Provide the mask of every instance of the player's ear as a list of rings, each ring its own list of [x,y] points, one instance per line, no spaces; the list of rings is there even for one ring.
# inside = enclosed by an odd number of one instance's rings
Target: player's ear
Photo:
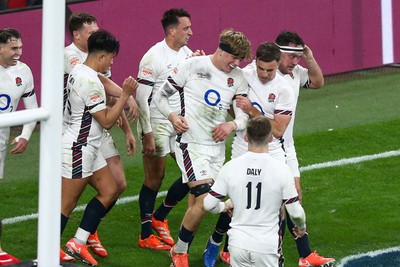
[[[268,138],[268,141],[269,143],[272,142],[273,138],[272,134],[270,134]]]
[[[247,143],[248,141],[248,139],[247,132],[244,136],[244,139]]]

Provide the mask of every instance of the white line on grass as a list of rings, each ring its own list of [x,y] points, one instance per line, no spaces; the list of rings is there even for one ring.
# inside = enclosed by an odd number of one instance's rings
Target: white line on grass
[[[306,171],[330,167],[339,166],[350,164],[355,164],[361,162],[373,160],[381,158],[385,158],[389,157],[398,156],[400,155],[400,150],[396,150],[394,151],[390,151],[377,154],[361,156],[362,157],[356,157],[343,159],[310,165],[300,168],[301,171]],[[34,214],[19,216],[8,218],[2,220],[3,224],[12,224],[38,218],[38,214],[34,212]],[[129,197],[125,197],[118,200],[117,205],[129,203],[134,201],[138,201],[139,195]],[[74,211],[83,211],[87,205],[81,205],[76,207]],[[167,191],[163,191],[158,193],[157,198],[164,197],[167,193]]]
[[[337,267],[343,267],[348,263],[354,260],[355,260],[367,257],[371,257],[371,258],[384,254],[394,252],[400,252],[400,247],[393,247],[391,248],[384,249],[380,250],[372,251],[366,253],[349,256],[342,259]]]

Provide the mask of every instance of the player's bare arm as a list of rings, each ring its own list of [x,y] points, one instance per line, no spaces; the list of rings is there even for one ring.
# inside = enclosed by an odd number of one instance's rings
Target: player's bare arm
[[[98,72],[98,76],[102,83],[103,83],[106,93],[111,96],[116,97],[120,97],[122,90],[120,86],[110,79],[103,74]],[[137,105],[135,100],[132,95],[131,95],[126,102],[129,108],[129,109],[126,115],[127,115],[127,119],[131,121],[135,121],[138,118],[139,114],[139,108]],[[134,90],[136,91],[137,86]]]
[[[236,99],[236,106],[241,109],[247,114],[248,114],[249,118],[251,118],[262,115],[260,111],[252,105],[252,104],[249,98],[246,98],[248,97],[238,95],[235,99]]]
[[[213,129],[213,131],[212,135],[215,142],[222,142],[226,140],[226,139],[229,135],[231,133],[237,129],[237,126],[235,122],[234,121],[231,121],[227,122],[220,124]]]
[[[308,69],[308,73],[311,83],[309,87],[312,88],[316,89],[321,87],[324,86],[324,79],[322,71],[315,59],[313,55],[312,51],[309,47],[305,45],[302,57],[306,64]]]
[[[172,112],[171,112],[168,117],[168,120],[172,123],[174,128],[177,133],[182,133],[186,132],[189,128],[185,118]]]
[[[122,87],[122,92],[120,96],[112,108],[107,107],[106,109],[96,112],[92,114],[94,118],[98,121],[103,128],[109,129],[113,126],[123,110],[125,104],[128,99],[136,89],[138,85],[137,81],[130,76],[124,80]]]
[[[287,126],[288,126],[292,116],[290,115],[281,115],[275,114],[274,117],[274,119],[269,119],[271,123],[272,127],[272,133],[275,138],[281,138],[286,130]]]
[[[142,154],[148,156],[150,156],[154,154],[155,150],[155,142],[153,132],[151,132],[143,134],[142,147]]]

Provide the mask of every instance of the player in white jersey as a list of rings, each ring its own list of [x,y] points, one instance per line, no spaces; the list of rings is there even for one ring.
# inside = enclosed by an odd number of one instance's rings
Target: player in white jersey
[[[287,80],[292,89],[295,94],[297,104],[300,87],[317,89],[324,85],[324,78],[321,69],[316,61],[310,48],[304,44],[304,42],[297,33],[287,31],[283,31],[276,38],[275,43],[279,46],[282,53],[278,72],[283,78]],[[308,238],[308,232],[300,238],[296,237],[292,234],[294,236],[299,256],[299,267],[316,266],[332,266],[335,262],[335,258],[326,258],[319,255],[311,250]],[[301,194],[299,166],[296,154],[293,137],[293,129],[295,117],[295,109],[292,118],[284,135],[284,142],[287,159],[287,163],[291,169],[294,177],[297,191],[301,202]],[[290,215],[287,219],[288,228],[290,232],[294,224],[290,221]],[[302,58],[307,68],[297,65]],[[285,226],[283,223],[282,232],[284,233]]]
[[[22,97],[25,109],[38,108],[36,96],[34,90],[34,83],[32,73],[29,67],[18,59],[22,54],[22,39],[21,34],[15,29],[9,28],[0,29],[0,115],[16,111],[19,102]],[[28,142],[37,122],[31,122],[23,125],[22,133],[10,143],[16,146],[11,150],[11,154],[19,154],[24,152],[28,144]],[[0,180],[4,177],[5,162],[7,146],[9,141],[10,127],[0,128]]]
[[[188,266],[188,251],[189,245],[205,214],[203,201],[225,160],[225,140],[231,132],[244,129],[248,118],[246,114],[236,106],[235,98],[239,95],[247,95],[248,86],[241,70],[237,68],[241,60],[251,58],[251,47],[250,43],[243,33],[232,30],[226,30],[221,33],[218,48],[211,56],[193,57],[182,62],[176,67],[155,96],[155,103],[160,110],[172,123],[177,133],[176,152],[176,159],[182,173],[182,180],[189,186],[191,195],[195,198],[192,205],[188,207],[180,228],[178,240],[170,252],[174,267]],[[168,97],[178,92],[181,100],[181,110],[178,115],[169,105]],[[226,122],[228,111],[231,105],[233,105],[236,118],[232,121]]]
[[[80,196],[90,181],[98,194],[90,200],[86,207],[79,227],[74,237],[70,239],[66,245],[67,253],[92,266],[97,266],[97,262],[88,251],[87,241],[90,234],[95,232],[100,222],[105,216],[117,199],[119,195],[117,184],[109,167],[100,149],[103,131],[112,127],[120,116],[126,102],[137,87],[137,83],[131,76],[124,80],[123,89],[101,74],[106,71],[111,65],[119,50],[119,42],[113,35],[103,30],[98,30],[91,35],[88,40],[88,56],[84,63],[76,66],[71,72],[68,79],[66,106],[64,110],[64,130],[62,138],[62,194],[61,217],[63,218],[61,226],[61,235],[65,228],[69,216],[75,207]],[[111,107],[106,107],[106,95],[104,87],[118,87],[122,92],[115,104]]]
[[[283,202],[295,224],[297,236],[304,234],[306,228],[304,211],[299,202],[292,174],[288,166],[283,162],[268,155],[268,143],[271,138],[271,124],[267,117],[259,116],[249,120],[245,137],[248,142],[248,152],[226,163],[220,172],[216,181],[204,201],[205,209],[214,213],[233,210],[231,228],[228,232],[229,238],[229,249],[231,253],[230,266],[254,266],[277,267],[280,255],[280,245],[281,241],[279,231],[281,206]],[[220,202],[226,196],[231,198],[225,202]]]
[[[68,76],[76,65],[81,64],[86,60],[88,53],[88,46],[87,41],[90,35],[99,29],[95,17],[85,12],[73,13],[69,19],[69,29],[73,40],[71,44],[64,49],[64,87],[65,89]],[[100,149],[117,183],[119,195],[123,193],[127,186],[123,164],[116,146],[113,139],[107,130],[103,130]],[[121,128],[124,132],[128,155],[132,155],[135,153],[136,141],[124,112],[121,117]],[[88,241],[93,252],[102,257],[106,257],[108,255],[107,251],[103,246],[98,236],[97,232],[90,234]],[[130,108],[129,114],[134,117],[138,115],[138,108],[132,96],[128,101]],[[120,95],[120,90],[115,91],[107,91],[107,104],[111,103],[114,99],[108,95]],[[67,255],[61,251],[59,256],[65,261],[69,260]],[[64,88],[64,109],[66,105],[66,91]],[[111,76],[110,68],[106,73],[107,78]],[[97,181],[90,181],[90,185],[94,183]],[[62,218],[63,222],[67,219]],[[111,205],[109,210],[114,206]],[[109,88],[113,89],[114,87]]]
[[[139,247],[160,250],[169,250],[174,243],[170,233],[166,218],[170,210],[187,195],[189,188],[183,183],[180,176],[171,186],[165,199],[158,209],[153,213],[157,194],[165,174],[166,157],[169,153],[175,159],[175,141],[176,133],[171,123],[158,109],[154,102],[154,96],[175,67],[182,61],[192,56],[192,51],[186,46],[193,33],[191,27],[190,15],[187,10],[173,8],[164,12],[161,22],[165,33],[165,38],[150,48],[143,57],[140,63],[138,75],[138,88],[136,98],[140,111],[138,126],[138,134],[141,138],[142,144],[142,150],[145,178],[139,194],[139,200],[141,223],[141,232],[138,243]],[[181,112],[179,95],[175,94],[168,99],[170,107],[177,113]],[[152,228],[158,233],[159,237],[154,236]]]
[[[277,74],[281,53],[278,46],[273,43],[266,43],[260,45],[257,50],[255,61],[243,68],[243,72],[250,87],[248,97],[238,96],[236,101],[236,105],[252,118],[258,116],[266,116],[270,121],[272,125],[272,139],[269,143],[268,154],[274,157],[285,163],[285,155],[282,137],[291,119],[291,115],[295,108],[295,99],[294,92],[283,78]],[[215,266],[219,248],[224,235],[229,230],[230,217],[225,213],[221,213],[215,228],[214,232],[208,241],[204,253],[203,258],[205,266],[210,267]],[[248,144],[244,137],[246,133],[246,129],[241,131],[237,131],[232,144],[232,159],[240,156],[247,152],[248,148]],[[220,257],[222,261],[229,264],[229,255],[226,241],[225,248],[220,252]]]

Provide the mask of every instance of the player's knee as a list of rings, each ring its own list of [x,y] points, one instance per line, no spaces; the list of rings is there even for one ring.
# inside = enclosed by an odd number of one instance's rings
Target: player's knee
[[[157,176],[147,177],[145,178],[144,185],[154,191],[158,192],[162,184],[162,181],[164,177],[164,175],[160,175],[162,176]]]
[[[200,196],[209,192],[211,188],[211,184],[209,183],[203,183],[205,184],[200,184],[195,186],[190,189],[190,193],[194,195],[196,198]]]

